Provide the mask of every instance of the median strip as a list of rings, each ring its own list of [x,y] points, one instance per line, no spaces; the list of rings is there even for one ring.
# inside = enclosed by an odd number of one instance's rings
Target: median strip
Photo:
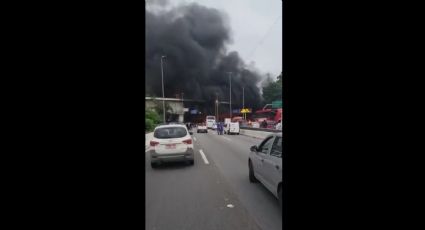
[[[205,163],[205,164],[209,164],[209,163],[202,149],[198,151],[200,152],[200,153]]]

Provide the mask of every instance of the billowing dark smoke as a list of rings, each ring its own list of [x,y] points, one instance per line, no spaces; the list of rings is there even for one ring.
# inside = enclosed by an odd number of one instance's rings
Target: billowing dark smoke
[[[231,41],[230,32],[226,15],[215,9],[205,7],[198,4],[191,4],[177,7],[168,11],[164,10],[154,13],[146,11],[146,80],[146,91],[148,95],[157,96],[162,96],[161,79],[161,56],[166,55],[164,71],[165,97],[173,97],[177,94],[183,92],[185,98],[190,99],[205,100],[213,112],[213,102],[218,94],[219,101],[229,101],[229,76],[227,72],[232,72],[232,108],[241,108],[242,102],[242,87],[245,87],[245,107],[257,108],[260,104],[261,97],[257,85],[261,78],[260,74],[248,68],[236,52],[227,52],[226,45]]]

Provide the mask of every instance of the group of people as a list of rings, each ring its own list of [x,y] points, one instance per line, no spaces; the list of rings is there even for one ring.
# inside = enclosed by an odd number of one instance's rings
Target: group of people
[[[217,124],[216,122],[217,130],[218,135],[223,135],[224,129],[224,124],[222,122],[218,122]]]

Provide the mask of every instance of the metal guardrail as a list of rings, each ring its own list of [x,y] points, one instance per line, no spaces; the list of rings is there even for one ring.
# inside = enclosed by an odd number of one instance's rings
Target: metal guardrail
[[[241,125],[240,129],[245,129],[247,130],[260,131],[274,133],[278,133],[283,131],[281,130],[272,129],[262,128],[258,128],[246,127],[242,127]]]

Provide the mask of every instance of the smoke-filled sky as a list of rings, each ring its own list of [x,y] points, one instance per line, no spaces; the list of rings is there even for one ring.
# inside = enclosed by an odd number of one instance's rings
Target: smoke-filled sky
[[[245,104],[257,107],[260,103],[261,98],[258,86],[268,72],[275,78],[281,71],[281,60],[282,56],[281,39],[281,1],[275,0],[278,4],[268,12],[263,12],[266,8],[256,7],[255,4],[265,5],[268,1],[257,1],[254,5],[253,1],[193,1],[148,0],[146,10],[146,92],[151,95],[161,96],[161,56],[166,54],[167,58],[164,63],[164,78],[166,97],[172,97],[177,93],[184,92],[185,98],[190,98],[210,101],[215,99],[216,95],[223,101],[229,101],[229,72],[231,72],[232,84],[232,104],[242,104],[242,87],[245,87]],[[252,8],[248,11],[250,4]]]

